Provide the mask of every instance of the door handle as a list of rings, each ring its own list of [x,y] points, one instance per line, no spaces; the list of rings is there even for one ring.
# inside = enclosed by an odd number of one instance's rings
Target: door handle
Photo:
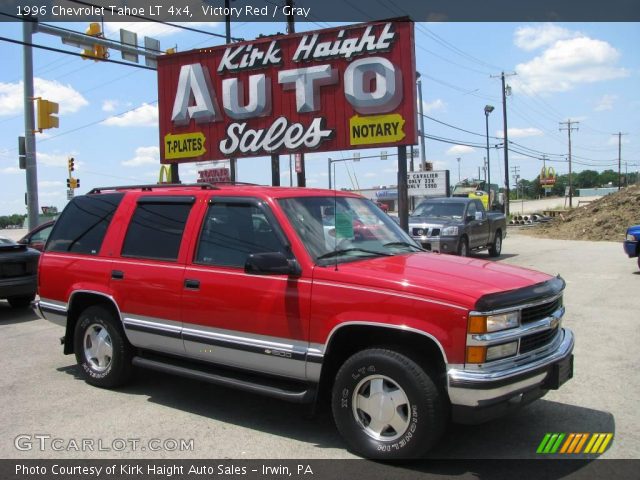
[[[111,274],[111,278],[120,280],[124,279],[124,272],[119,270],[112,270]]]
[[[200,281],[195,279],[185,279],[184,283],[184,287],[188,289],[198,290],[200,287]]]

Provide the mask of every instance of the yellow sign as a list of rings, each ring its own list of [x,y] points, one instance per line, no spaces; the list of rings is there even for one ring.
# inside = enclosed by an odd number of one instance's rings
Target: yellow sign
[[[165,135],[164,142],[165,154],[164,159],[174,159],[198,157],[206,153],[205,143],[206,139],[202,132],[193,132],[195,133],[178,134],[174,135],[170,134]]]
[[[387,115],[382,115],[361,117],[357,115],[350,118],[350,145],[363,145],[389,143],[397,142],[403,139],[405,136],[403,129],[405,121],[400,114],[391,114]]]
[[[172,183],[171,168],[169,165],[161,165],[159,175],[158,184],[162,184],[164,183],[168,184]]]

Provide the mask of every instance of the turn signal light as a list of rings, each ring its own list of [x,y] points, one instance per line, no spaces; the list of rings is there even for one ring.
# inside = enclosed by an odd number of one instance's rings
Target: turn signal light
[[[466,363],[484,363],[486,359],[486,347],[482,346],[468,346],[466,352]]]

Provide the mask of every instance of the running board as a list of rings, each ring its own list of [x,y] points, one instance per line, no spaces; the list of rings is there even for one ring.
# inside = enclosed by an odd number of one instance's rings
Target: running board
[[[283,386],[269,379],[252,376],[242,379],[243,374],[232,375],[236,372],[226,370],[222,373],[214,373],[193,366],[179,365],[164,359],[153,359],[136,356],[131,360],[134,366],[145,368],[219,385],[268,396],[295,403],[312,403],[315,397],[315,389],[308,387],[303,390],[295,390],[292,385]],[[304,384],[295,386],[304,388]]]

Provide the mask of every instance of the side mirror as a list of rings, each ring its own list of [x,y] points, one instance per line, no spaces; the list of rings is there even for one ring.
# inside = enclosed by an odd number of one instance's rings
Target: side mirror
[[[244,269],[246,273],[258,275],[282,275],[299,276],[301,272],[296,261],[287,259],[285,255],[280,252],[266,252],[262,253],[250,254],[245,263]]]
[[[467,223],[472,221],[476,218],[472,215],[467,215],[465,218],[465,220]]]
[[[484,218],[484,213],[480,211],[476,211],[475,214],[475,220],[483,220]]]

